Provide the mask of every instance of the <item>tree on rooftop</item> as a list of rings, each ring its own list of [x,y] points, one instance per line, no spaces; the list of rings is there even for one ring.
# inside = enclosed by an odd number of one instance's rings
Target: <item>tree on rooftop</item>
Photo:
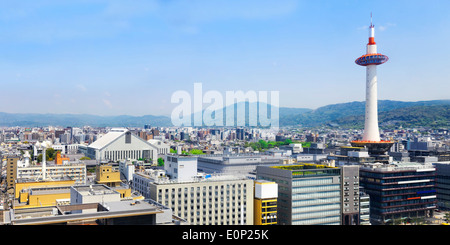
[[[164,166],[164,159],[160,157],[161,158],[158,158],[157,162],[158,160],[158,166]]]

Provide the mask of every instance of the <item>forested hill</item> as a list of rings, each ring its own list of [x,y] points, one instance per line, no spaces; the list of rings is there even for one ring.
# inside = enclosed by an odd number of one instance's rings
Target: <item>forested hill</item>
[[[431,127],[450,127],[450,117],[449,112],[450,104],[450,100],[437,100],[429,101],[409,102],[385,100],[378,101],[379,121],[381,127],[394,127],[402,125],[404,127],[416,127],[420,126]],[[345,103],[329,105],[307,112],[300,114],[280,115],[280,126],[301,125],[307,127],[311,127],[323,125],[327,125],[338,126],[346,128],[362,128],[364,124],[365,102],[351,102]]]
[[[81,114],[29,114],[7,113],[0,112],[0,126],[13,126],[32,127],[47,126],[51,125],[56,126],[68,126],[79,127],[83,126],[104,127],[142,127],[147,124],[154,126],[172,126],[171,118],[166,116],[155,116],[151,115],[137,116],[122,115],[120,116],[104,116]],[[421,126],[430,127],[450,127],[450,117],[449,112],[450,104],[450,100],[441,100],[410,102],[383,100],[378,101],[379,121],[381,127],[417,127]],[[279,107],[279,126],[291,126],[314,127],[325,125],[347,128],[362,128],[364,124],[365,102],[350,102],[324,106],[314,110],[306,108],[293,108]]]
[[[450,105],[431,105],[427,106],[417,106],[401,108],[388,111],[379,112],[379,123],[380,127],[388,129],[389,128],[399,128],[400,126],[404,128],[420,127],[443,128],[450,128]],[[364,128],[364,115],[360,115],[358,116],[350,116],[337,119],[332,122],[344,128]]]

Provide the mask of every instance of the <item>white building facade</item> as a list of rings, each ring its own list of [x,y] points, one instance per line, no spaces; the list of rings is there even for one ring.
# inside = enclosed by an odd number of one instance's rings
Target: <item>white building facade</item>
[[[67,178],[74,179],[76,184],[80,185],[81,184],[86,184],[87,171],[86,170],[86,165],[82,164],[69,164],[67,165],[47,165],[44,169],[42,166],[38,166],[18,167],[17,170],[17,179],[21,179],[38,180],[45,178],[45,179],[56,180]],[[44,176],[43,171],[46,171]]]
[[[178,216],[184,219],[191,225],[253,225],[253,209],[254,195],[253,180],[242,177],[227,175],[229,176],[207,176],[202,179],[198,179],[195,181],[187,181],[181,182],[174,180],[170,180],[161,176],[152,176],[141,173],[134,173],[133,188],[144,196],[172,209],[174,215]]]
[[[151,139],[146,142],[148,142],[157,148],[157,151],[159,156],[169,154],[170,152],[170,146],[162,141],[163,140],[155,139]]]
[[[150,160],[151,158],[152,163],[157,163],[158,155],[158,150],[155,146],[135,135],[126,129],[110,129],[112,130],[88,146],[87,149],[86,156],[99,161],[113,161],[134,160],[145,159]]]

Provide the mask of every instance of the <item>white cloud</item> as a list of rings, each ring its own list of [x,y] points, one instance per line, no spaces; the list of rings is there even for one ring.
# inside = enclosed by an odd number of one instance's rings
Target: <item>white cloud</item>
[[[379,25],[378,28],[379,31],[384,31],[390,27],[396,26],[396,24],[388,23],[384,25]]]
[[[76,87],[78,89],[84,92],[85,91],[87,90],[85,86],[81,84],[77,84]]]
[[[370,27],[366,25],[362,26],[361,26],[356,29],[358,30],[366,30]]]
[[[159,9],[159,5],[158,1],[154,0],[137,0],[129,1],[115,0],[113,1],[107,1],[107,5],[108,4],[104,10],[103,14],[108,17],[119,18],[125,18],[127,19],[146,15]]]
[[[294,12],[298,7],[298,1],[294,0],[279,1],[267,0],[249,0],[245,1],[235,0],[218,0],[214,1],[206,0],[176,1],[161,1],[157,14],[171,25],[187,33],[195,33],[199,32],[199,25],[206,23],[218,21],[239,20],[261,20],[275,18],[288,15]]]
[[[105,105],[110,108],[112,108],[112,104],[109,100],[105,99],[103,99],[103,101],[104,105]]]

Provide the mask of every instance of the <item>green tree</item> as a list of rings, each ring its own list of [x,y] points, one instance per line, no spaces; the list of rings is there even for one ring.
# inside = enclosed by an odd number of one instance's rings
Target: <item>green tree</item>
[[[311,147],[311,142],[301,142],[303,148],[307,148]]]
[[[446,222],[449,222],[450,220],[450,212],[446,212],[444,215],[444,218]]]
[[[42,155],[43,154],[39,154],[37,157],[37,161],[38,163],[42,162],[42,158],[43,160]]]
[[[188,154],[197,155],[202,155],[206,153],[203,153],[203,151],[199,149],[194,149],[190,150]]]
[[[261,144],[258,142],[251,142],[250,145],[251,148],[252,146],[253,150],[257,151],[255,150],[261,151]]]
[[[158,157],[157,163],[158,161],[158,166],[164,166],[164,159],[160,157],[159,159]]]
[[[266,141],[262,140],[259,140],[259,143],[262,149],[267,149],[269,145]]]
[[[55,157],[56,155],[56,151],[52,148],[47,148],[46,151],[46,161],[52,161]],[[43,158],[42,154],[39,154],[37,157],[37,162],[41,163]]]
[[[56,153],[55,149],[51,148],[47,148],[46,151],[46,159],[47,161],[51,161],[55,158],[56,154]]]

